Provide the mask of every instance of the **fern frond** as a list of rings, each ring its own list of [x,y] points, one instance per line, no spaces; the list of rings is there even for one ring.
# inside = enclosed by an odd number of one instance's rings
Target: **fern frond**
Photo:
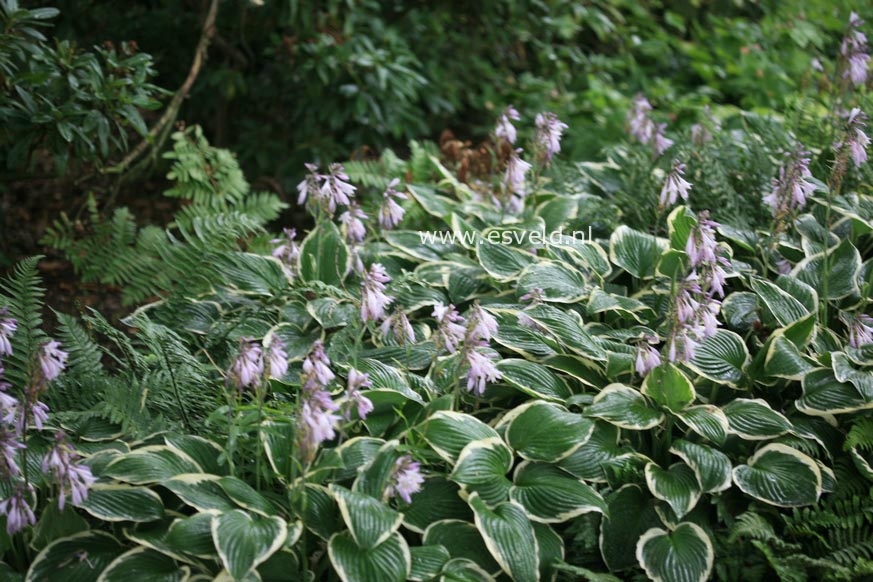
[[[23,260],[14,267],[10,277],[0,282],[0,307],[7,307],[9,316],[16,320],[17,328],[11,339],[13,352],[4,358],[5,377],[15,388],[23,389],[32,376],[35,352],[48,338],[41,328],[44,290],[41,286],[41,280],[37,269],[37,265],[42,256],[35,256]]]

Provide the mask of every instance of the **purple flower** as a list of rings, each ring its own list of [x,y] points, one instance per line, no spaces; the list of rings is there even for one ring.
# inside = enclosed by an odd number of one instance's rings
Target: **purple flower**
[[[20,442],[18,433],[12,430],[7,426],[0,426],[0,475],[4,480],[8,480],[20,474],[20,469],[17,464],[16,459],[19,451],[26,448],[24,444]]]
[[[415,332],[405,313],[401,311],[397,311],[383,322],[381,326],[382,337],[386,339],[392,334],[399,345],[403,345],[415,343]]]
[[[344,226],[347,239],[352,243],[359,243],[363,241],[366,235],[366,229],[363,221],[369,218],[356,203],[352,202],[348,210],[340,215],[339,220]]]
[[[351,368],[348,375],[347,390],[346,394],[350,405],[354,404],[357,408],[358,417],[363,421],[366,417],[374,408],[372,401],[359,391],[363,388],[370,388],[372,384],[367,373],[363,373]],[[348,411],[346,416],[348,420]]]
[[[385,318],[385,309],[394,301],[393,297],[387,296],[384,292],[386,283],[390,282],[391,278],[387,274],[384,267],[380,263],[376,263],[371,266],[370,270],[363,275],[361,307],[361,318],[365,321],[379,321]]]
[[[322,200],[326,201],[327,207],[331,215],[334,213],[339,205],[350,205],[352,197],[357,189],[348,182],[349,178],[341,164],[334,163],[329,166],[329,174],[322,176],[323,180],[320,190],[320,195]]]
[[[498,324],[495,318],[477,303],[468,315],[468,328],[466,340],[472,344],[477,344],[482,341],[490,341],[493,335],[497,334],[498,328]]]
[[[656,124],[652,139],[652,146],[656,157],[660,156],[673,145],[674,141],[665,136],[665,132],[667,124],[666,123]]]
[[[847,67],[843,72],[843,78],[849,78],[856,87],[862,86],[866,83],[868,62],[870,57],[867,51],[867,36],[858,29],[865,23],[854,11],[850,15],[848,29],[841,45],[841,55],[845,60]]]
[[[7,534],[13,535],[35,523],[36,518],[25,497],[25,488],[19,487],[11,496],[0,502],[0,515],[4,515],[7,520]]]
[[[641,342],[637,344],[637,353],[635,363],[635,371],[641,376],[645,376],[648,372],[657,367],[661,364],[661,359],[659,351],[652,346],[653,343],[657,343],[657,338],[648,337],[645,342]]]
[[[778,178],[774,178],[771,193],[764,197],[764,202],[769,205],[773,216],[779,217],[801,208],[806,204],[807,197],[815,190],[815,185],[806,180],[812,176],[808,168],[810,160],[809,153],[798,146],[793,152],[786,154],[787,160],[780,169]]]
[[[789,274],[791,272],[792,268],[791,262],[784,258],[783,258],[776,261],[776,268],[778,273],[785,275]]]
[[[383,202],[379,211],[379,222],[383,229],[389,230],[399,225],[405,213],[403,207],[398,204],[395,199],[400,200],[406,200],[408,196],[397,191],[396,187],[399,183],[399,178],[394,178],[388,185],[383,195]]]
[[[537,115],[535,119],[536,130],[535,139],[538,147],[545,155],[546,161],[550,162],[554,154],[560,152],[560,142],[563,131],[570,126],[560,121],[554,113],[549,112],[545,112]]]
[[[542,302],[545,296],[545,292],[542,288],[536,287],[529,292],[521,296],[519,300],[523,302],[530,302],[533,306]]]
[[[688,201],[688,193],[692,186],[692,184],[686,181],[682,176],[684,175],[685,165],[674,159],[672,171],[668,175],[662,188],[660,195],[660,204],[663,206],[671,206],[676,203],[678,197],[681,197],[684,201]]]
[[[316,389],[309,392],[301,407],[301,426],[303,430],[303,445],[310,454],[323,442],[334,439],[336,435],[336,429],[341,417],[334,413],[339,410],[339,406],[331,400],[330,394],[323,390]]]
[[[718,262],[718,244],[715,238],[716,228],[721,225],[713,221],[708,219],[708,214],[702,211],[697,225],[691,229],[686,243],[685,250],[690,259],[692,268],[705,263],[714,264]]]
[[[288,361],[288,356],[285,350],[286,346],[283,340],[277,336],[273,335],[270,342],[269,348],[269,372],[271,377],[276,378],[282,378],[287,372],[289,366]]]
[[[17,323],[15,319],[7,317],[5,317],[8,312],[6,308],[0,309],[0,325],[0,356],[13,354],[13,349],[10,340],[17,328]]]
[[[307,357],[304,361],[302,367],[306,380],[305,384],[313,384],[317,386],[326,387],[330,382],[334,380],[335,376],[329,367],[331,363],[324,350],[324,345],[320,340],[316,340],[313,344],[312,349]]]
[[[411,496],[415,493],[419,492],[424,481],[424,477],[420,471],[420,463],[413,460],[411,456],[405,455],[396,461],[393,477],[393,483],[388,487],[387,494],[390,497],[397,495],[407,503],[411,503]]]
[[[307,174],[305,178],[298,184],[297,189],[299,194],[298,199],[298,205],[304,204],[308,197],[317,201],[320,197],[320,192],[319,183],[322,178],[318,172],[319,168],[316,164],[306,163]]]
[[[867,345],[873,344],[873,317],[865,314],[858,314],[847,321],[849,332],[849,343],[851,347],[856,348]]]
[[[846,136],[845,140],[842,144],[838,144],[838,149],[843,145],[848,147],[851,157],[855,166],[859,167],[866,162],[868,158],[866,148],[870,144],[870,140],[863,130],[866,126],[867,115],[857,107],[852,109],[848,116],[847,123]]]
[[[641,143],[646,144],[651,141],[654,131],[654,125],[649,116],[649,113],[652,109],[650,102],[639,92],[634,99],[633,107],[628,115],[628,124],[631,136]]]
[[[69,354],[59,349],[60,343],[53,340],[43,344],[39,350],[39,362],[41,369],[44,382],[49,382],[57,378],[64,369]]]
[[[244,337],[240,339],[240,349],[239,354],[231,366],[230,375],[233,379],[237,388],[241,390],[247,387],[257,386],[259,384],[264,372],[264,361],[262,348],[254,338],[248,337]]]
[[[299,249],[294,239],[296,238],[296,230],[292,228],[283,229],[284,238],[274,239],[270,242],[277,245],[272,252],[272,256],[276,258],[281,262],[286,273],[293,277],[299,259],[300,253]]]
[[[520,120],[520,116],[518,112],[514,107],[509,105],[499,117],[495,131],[495,137],[505,139],[508,143],[513,144],[515,143],[517,135],[516,128],[512,125],[511,121],[516,121]]]
[[[443,349],[450,353],[455,353],[458,349],[460,342],[464,339],[466,332],[464,325],[465,321],[463,317],[460,316],[455,307],[451,304],[447,306],[441,303],[437,303],[434,307],[433,315],[436,319],[438,324],[436,341],[438,348]]]
[[[62,511],[65,505],[66,495],[70,495],[75,506],[81,503],[87,498],[89,488],[96,480],[88,466],[81,463],[81,459],[66,439],[66,435],[62,432],[58,432],[55,436],[55,444],[43,459],[42,468],[45,473],[50,474],[58,486],[59,492],[58,506]]]
[[[470,349],[466,355],[466,360],[469,366],[467,374],[467,390],[478,396],[482,396],[487,383],[492,383],[502,378],[502,374],[495,366],[491,356],[488,356],[474,349]]]
[[[512,200],[509,205],[517,209],[521,206],[526,190],[526,173],[531,168],[531,164],[521,159],[519,155],[523,150],[519,148],[511,152],[508,160],[503,182],[505,191],[516,196],[518,200]]]
[[[39,401],[28,401],[27,406],[28,413],[32,426],[39,430],[42,430],[44,424],[48,419],[48,413],[49,409],[47,405]],[[21,420],[23,421],[23,416]]]

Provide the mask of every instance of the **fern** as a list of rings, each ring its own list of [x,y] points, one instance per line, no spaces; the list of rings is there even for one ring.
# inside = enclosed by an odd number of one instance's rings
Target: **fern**
[[[35,354],[40,345],[48,339],[41,327],[44,290],[40,286],[40,280],[37,269],[37,263],[43,256],[35,256],[22,261],[15,266],[10,277],[0,283],[0,307],[6,307],[10,316],[17,321],[17,329],[11,340],[13,352],[5,357],[3,362],[5,370],[5,377],[16,389],[24,389],[32,376]]]

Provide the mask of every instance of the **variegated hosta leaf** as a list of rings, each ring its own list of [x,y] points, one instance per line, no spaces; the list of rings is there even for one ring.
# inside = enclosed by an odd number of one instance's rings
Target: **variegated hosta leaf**
[[[103,572],[97,582],[130,582],[134,580],[138,582],[182,582],[188,579],[190,568],[186,566],[178,566],[173,559],[159,552],[143,547],[138,547],[124,553],[113,561]]]
[[[638,278],[645,279],[654,276],[661,253],[668,249],[669,241],[630,228],[622,224],[611,234],[610,241],[609,255],[612,262]]]
[[[384,499],[388,492],[398,461],[402,455],[397,449],[400,441],[392,440],[382,443],[378,450],[367,453],[366,462],[362,457],[360,462],[353,465],[356,469],[358,474],[354,482],[352,490],[363,493],[377,499]],[[350,462],[360,456],[353,454],[351,450],[347,450],[343,456]]]
[[[636,390],[623,384],[614,383],[607,386],[597,394],[592,403],[584,409],[584,415],[602,419],[618,427],[633,430],[645,430],[653,428],[665,420],[663,413],[653,407],[646,401],[645,397]]]
[[[466,559],[475,563],[486,572],[493,574],[500,572],[500,567],[491,555],[481,533],[473,523],[454,519],[448,519],[432,523],[424,532],[423,541],[424,545],[441,545],[446,548],[454,559]]]
[[[514,484],[509,492],[510,499],[522,505],[532,520],[545,523],[559,523],[588,512],[594,511],[606,513],[606,503],[596,490],[553,465],[544,463],[523,462],[515,471]]]
[[[492,242],[483,237],[476,249],[477,256],[482,267],[495,279],[499,281],[510,281],[516,279],[525,267],[532,264],[536,261],[536,257],[530,253],[509,245]]]
[[[563,540],[552,527],[546,524],[537,522],[532,522],[539,552],[539,562],[540,578],[543,582],[556,580],[557,572],[553,565],[564,560],[565,553]]]
[[[757,296],[753,293],[742,291],[730,293],[722,303],[721,315],[728,326],[734,329],[738,329],[744,332],[752,328],[760,319],[758,313],[758,301]]]
[[[222,447],[214,442],[195,435],[180,434],[178,435],[168,435],[164,437],[164,441],[168,446],[181,452],[191,458],[201,467],[204,472],[220,475],[227,475],[227,466],[218,460],[223,453]]]
[[[332,483],[329,488],[337,502],[341,514],[345,523],[358,546],[367,549],[373,548],[383,542],[398,529],[403,519],[402,515],[377,499],[365,494],[352,491]]]
[[[525,310],[525,314],[541,326],[551,336],[557,340],[568,349],[594,361],[606,361],[606,355],[598,340],[584,329],[582,320],[577,312],[570,310],[563,310],[547,304],[540,304]]]
[[[737,435],[746,440],[765,440],[778,437],[792,430],[791,422],[782,414],[773,410],[764,399],[735,399],[722,408],[728,419],[730,432]]]
[[[505,359],[497,362],[496,366],[502,374],[502,381],[535,398],[559,402],[563,402],[573,394],[564,381],[543,365],[520,359]]]
[[[676,250],[684,251],[688,237],[692,229],[697,223],[697,219],[693,212],[683,205],[679,205],[671,211],[667,218],[670,246]]]
[[[649,493],[636,484],[629,484],[623,486],[607,498],[609,517],[604,517],[601,523],[599,546],[603,559],[610,571],[616,571],[638,565],[636,559],[630,549],[634,547],[642,534],[651,528],[663,525],[655,509],[656,502]]]
[[[768,375],[790,380],[802,380],[805,375],[816,368],[816,364],[800,352],[795,343],[786,338],[780,329],[771,336],[765,359],[764,370]]]
[[[454,558],[445,564],[442,570],[439,579],[440,582],[494,582],[495,578],[475,562],[465,558]]]
[[[321,221],[306,237],[301,244],[300,251],[299,268],[301,279],[308,282],[317,281],[340,287],[348,270],[350,253],[339,230],[332,221]]]
[[[573,475],[586,481],[599,482],[606,482],[606,475],[604,471],[603,464],[627,451],[619,446],[620,429],[613,425],[597,419],[591,436],[587,442],[559,462],[558,466]]]
[[[328,552],[331,563],[343,582],[362,582],[367,581],[404,582],[408,579],[411,569],[411,556],[409,548],[401,533],[394,533],[377,546],[370,548],[363,548],[357,545],[350,532],[340,532],[331,537],[328,546]]]
[[[842,352],[835,352],[831,354],[832,364],[832,368],[836,379],[841,382],[848,382],[854,386],[865,399],[873,401],[873,373],[869,370],[859,370],[855,368],[846,354]]]
[[[441,545],[424,545],[410,547],[411,563],[411,568],[409,576],[409,580],[416,582],[421,582],[432,579],[437,577],[445,564],[451,559],[451,556],[446,548]]]
[[[86,511],[93,516],[105,521],[118,521],[147,522],[159,519],[164,516],[164,508],[160,496],[152,490],[145,487],[133,487],[124,485],[94,484],[89,491],[88,497],[76,506]]]
[[[704,582],[710,578],[714,560],[714,552],[712,544],[706,532],[699,526],[690,522],[683,522],[669,532],[659,528],[652,528],[641,536],[636,546],[636,554],[638,562],[642,566],[649,578],[658,582]]]
[[[787,292],[769,281],[756,277],[751,277],[751,283],[752,289],[765,305],[770,313],[781,326],[786,326],[809,315],[810,311],[797,299]]]
[[[735,467],[733,471],[733,480],[744,493],[764,502],[781,507],[794,507],[816,503],[822,491],[822,475],[817,463],[811,458],[801,452],[782,444],[774,443],[761,448],[748,460],[747,464]]]
[[[61,582],[97,580],[106,567],[125,550],[114,537],[101,531],[85,531],[56,540],[43,549],[32,562],[25,578],[26,582]],[[87,556],[88,560],[83,560],[81,556]]]
[[[474,512],[476,526],[483,538],[489,551],[504,572],[517,582],[539,582],[539,550],[533,526],[522,508],[515,503],[504,502],[491,509],[474,492],[468,500]]]
[[[450,411],[438,411],[428,418],[418,429],[424,439],[439,456],[451,463],[456,462],[461,450],[470,442],[491,437],[499,437],[494,429],[472,416],[467,414]]]
[[[671,445],[670,452],[678,456],[692,469],[703,492],[708,493],[716,493],[728,489],[731,484],[731,463],[729,457],[720,451],[707,446],[698,444],[685,440],[678,440]]]
[[[222,477],[201,473],[182,474],[163,482],[162,485],[178,496],[183,502],[199,511],[217,510],[222,511],[230,511],[238,507],[225,492],[220,483]]]
[[[441,520],[450,519],[469,521],[473,517],[468,505],[459,496],[460,489],[458,485],[440,476],[431,476],[426,478],[421,491],[412,497],[412,503],[405,505],[402,509],[404,516],[404,527],[418,533],[423,533],[425,529],[433,523]]]
[[[617,313],[628,318],[632,318],[640,323],[644,323],[650,320],[654,316],[654,312],[651,307],[639,300],[634,298],[605,292],[599,288],[595,288],[590,292],[587,308],[588,314],[593,314],[605,312],[612,312]]]
[[[861,257],[859,252],[849,240],[845,240],[834,249],[816,254],[798,263],[791,274],[816,289],[823,291],[827,289],[827,299],[831,300],[840,299],[858,292],[857,279],[858,272],[861,267]]]
[[[518,291],[523,294],[531,292],[536,289],[542,289],[544,300],[556,303],[575,303],[587,297],[590,287],[584,277],[573,267],[569,264],[555,261],[546,261],[529,265],[520,275],[518,283]]]
[[[192,458],[182,452],[167,446],[155,445],[140,448],[120,456],[113,460],[105,470],[104,474],[122,481],[137,485],[159,482],[184,473],[201,473],[202,469]]]
[[[492,437],[472,442],[463,449],[453,470],[450,479],[479,492],[485,502],[493,505],[505,499],[511,484],[506,476],[512,465],[512,453],[499,437]]]
[[[593,432],[594,424],[592,420],[571,412],[558,405],[540,401],[534,401],[509,412],[507,416],[512,416],[505,434],[507,442],[523,459],[556,462],[567,456],[586,442]]]
[[[729,423],[726,415],[719,407],[712,405],[694,405],[675,413],[676,417],[698,434],[717,444],[723,444],[729,430]]]
[[[714,335],[704,339],[696,349],[690,366],[701,375],[715,382],[732,386],[739,386],[744,376],[744,370],[751,358],[747,346],[741,337],[735,333],[724,329],[718,329]]]
[[[654,463],[649,463],[645,469],[646,482],[650,491],[655,497],[668,503],[676,515],[680,519],[694,508],[701,495],[701,491],[694,471],[687,465],[683,463],[673,464],[668,470],[664,470]]]
[[[691,381],[676,367],[669,363],[660,365],[649,372],[644,381],[641,392],[657,403],[674,411],[682,410],[694,401],[696,394]]]
[[[229,573],[236,579],[244,578],[281,547],[286,542],[287,526],[284,520],[279,517],[267,517],[250,514],[241,510],[235,510],[212,517],[212,537],[222,563]]]
[[[803,413],[817,416],[848,413],[866,409],[873,408],[873,400],[866,400],[853,384],[838,381],[832,370],[821,368],[808,373],[802,379],[803,395],[795,401],[796,407]]]

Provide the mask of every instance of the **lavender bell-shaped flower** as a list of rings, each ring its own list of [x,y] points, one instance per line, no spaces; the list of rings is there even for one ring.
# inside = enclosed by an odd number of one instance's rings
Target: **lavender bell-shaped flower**
[[[849,343],[852,348],[859,348],[863,346],[873,344],[873,317],[866,314],[859,314],[852,317],[845,317],[844,320],[848,325]]]
[[[502,378],[502,374],[496,367],[491,356],[471,348],[466,352],[466,360],[469,367],[467,374],[467,390],[478,396],[482,396],[485,390],[486,384],[495,382]]]
[[[292,228],[283,229],[284,238],[273,239],[270,243],[278,245],[272,250],[272,256],[279,260],[282,264],[284,270],[291,278],[295,275],[300,255],[300,250],[295,241],[296,235],[296,230]]]
[[[363,221],[369,218],[356,203],[352,202],[348,210],[341,214],[339,220],[343,225],[348,241],[352,243],[362,243],[366,235],[366,228]]]
[[[284,377],[288,370],[289,365],[288,360],[288,356],[286,350],[286,346],[283,340],[277,336],[273,335],[270,342],[269,349],[269,373],[272,378],[280,378]]]
[[[674,160],[672,170],[668,175],[662,188],[660,195],[660,202],[661,206],[671,206],[676,203],[677,199],[681,197],[683,201],[688,201],[688,193],[693,185],[683,178],[686,165],[677,160]]]
[[[13,354],[13,349],[10,340],[17,328],[17,324],[16,320],[7,316],[8,312],[6,308],[0,309],[0,356]]]
[[[516,129],[511,122],[520,120],[520,115],[516,109],[510,104],[499,117],[495,131],[495,137],[503,139],[510,144],[514,144],[516,140],[517,134]]]
[[[34,524],[36,521],[35,515],[25,498],[26,490],[22,487],[18,487],[14,493],[0,503],[0,515],[6,516],[7,526],[7,534],[14,535],[29,526]]]
[[[865,22],[854,11],[850,15],[847,33],[841,44],[841,55],[847,64],[843,74],[844,78],[848,78],[857,87],[865,85],[867,80],[869,56],[867,52],[867,36],[859,29]]]
[[[335,375],[329,367],[331,363],[325,352],[323,343],[317,339],[313,344],[312,348],[308,356],[304,360],[302,366],[303,372],[307,380],[306,384],[311,383],[317,386],[324,387],[335,379]]]
[[[329,174],[323,176],[323,180],[320,190],[321,199],[325,201],[330,214],[333,215],[339,205],[350,205],[351,200],[357,188],[349,183],[349,178],[341,164],[334,163],[329,166]]]
[[[240,339],[240,350],[238,356],[231,365],[230,376],[234,381],[237,388],[241,390],[248,387],[253,387],[258,385],[264,372],[264,361],[262,348],[254,338],[248,337],[244,337]]]
[[[66,439],[66,435],[62,432],[58,432],[55,436],[56,443],[43,459],[42,468],[46,474],[50,474],[57,485],[59,492],[58,507],[63,511],[67,494],[71,496],[73,503],[77,505],[87,499],[89,488],[96,480],[88,466],[81,463],[81,459]]]
[[[415,332],[405,313],[401,311],[397,311],[383,322],[380,328],[384,339],[388,339],[392,335],[398,344],[403,345],[415,343]]]
[[[353,368],[349,370],[346,394],[350,409],[351,405],[356,405],[358,417],[362,420],[365,420],[367,416],[374,408],[372,401],[361,393],[361,389],[371,387],[372,383],[369,379],[369,375],[358,371]],[[346,410],[346,418],[348,419],[350,410]]]
[[[361,307],[361,318],[365,321],[380,321],[385,318],[386,313],[386,309],[395,299],[385,294],[385,284],[391,281],[384,268],[381,264],[376,263],[371,266],[370,270],[363,275]]]
[[[436,341],[438,348],[443,349],[450,353],[457,352],[459,345],[464,339],[466,335],[466,330],[464,326],[465,320],[459,314],[455,307],[451,304],[447,306],[441,303],[437,303],[434,307],[433,314],[438,324]]]
[[[867,150],[870,140],[864,131],[866,125],[867,115],[857,107],[851,110],[847,119],[847,124],[846,137],[844,143],[848,150],[855,166],[859,167],[868,160]]]
[[[789,213],[801,209],[806,203],[807,199],[815,189],[815,185],[806,180],[812,177],[809,167],[810,160],[809,153],[798,146],[794,151],[787,154],[787,160],[780,168],[778,178],[773,180],[771,192],[763,199],[766,204],[770,206],[772,215],[776,217],[784,216]]]
[[[536,128],[535,139],[538,149],[542,152],[547,162],[550,162],[555,154],[560,152],[560,143],[563,131],[568,129],[568,125],[560,121],[555,113],[545,112],[537,115],[535,119],[535,124]]]
[[[395,468],[392,479],[392,483],[386,492],[388,497],[398,496],[407,503],[411,503],[411,498],[413,494],[419,492],[424,481],[424,477],[420,471],[420,463],[413,460],[411,456],[405,455],[396,461]]]
[[[641,376],[645,376],[648,372],[657,367],[661,364],[661,357],[659,351],[651,345],[658,342],[657,337],[647,337],[645,342],[639,342],[637,345],[637,350],[635,362],[635,371]]]
[[[498,332],[498,324],[495,318],[477,303],[471,310],[468,316],[468,324],[467,341],[471,343],[478,343],[482,341],[488,342]]]
[[[379,211],[379,223],[383,229],[389,230],[399,225],[403,218],[406,212],[402,206],[395,201],[398,200],[407,200],[407,195],[397,191],[396,187],[399,183],[399,178],[394,178],[389,184],[383,195],[383,202]]]
[[[64,369],[66,361],[68,357],[68,353],[60,350],[60,343],[56,341],[52,340],[43,344],[39,349],[38,357],[43,379],[46,382],[50,382],[59,376]]]
[[[303,444],[306,450],[310,455],[322,443],[336,437],[336,431],[338,424],[342,418],[336,413],[339,409],[338,405],[332,401],[329,393],[320,389],[309,391],[301,407],[300,419],[303,432]]]
[[[316,164],[306,163],[305,165],[307,172],[306,177],[297,185],[298,195],[298,205],[303,205],[309,199],[319,201],[321,196],[320,188],[320,184],[322,177],[318,172],[319,168]]]

